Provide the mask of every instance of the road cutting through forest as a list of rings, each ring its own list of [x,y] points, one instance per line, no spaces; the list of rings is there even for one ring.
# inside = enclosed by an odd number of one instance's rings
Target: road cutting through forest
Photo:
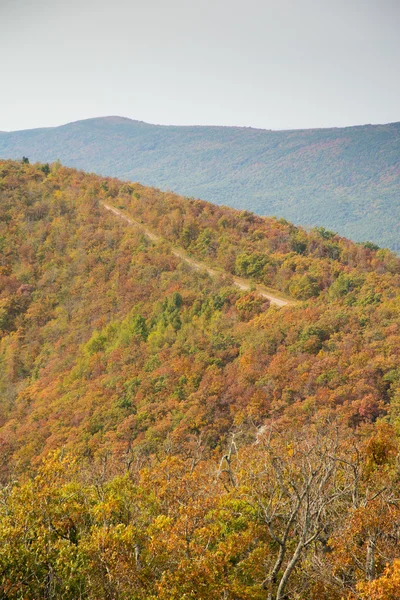
[[[172,254],[179,258],[196,270],[207,272],[211,277],[219,277],[226,276],[230,278],[235,286],[244,291],[254,291],[259,295],[269,300],[273,304],[280,307],[288,305],[294,305],[296,301],[287,299],[271,291],[267,288],[245,279],[212,268],[205,264],[190,257],[183,249],[177,248],[172,246],[171,249]],[[140,222],[127,215],[119,209],[103,202],[99,203],[107,210],[128,223],[141,229],[146,237],[155,243],[161,243],[165,241],[162,237],[155,234],[149,230]]]

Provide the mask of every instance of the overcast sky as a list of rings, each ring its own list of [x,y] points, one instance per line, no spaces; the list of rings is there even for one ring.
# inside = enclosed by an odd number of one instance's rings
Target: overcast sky
[[[160,124],[207,124],[236,125],[275,129],[322,127],[400,121],[400,0],[67,0],[0,0],[0,131],[57,125],[94,116],[118,115]]]

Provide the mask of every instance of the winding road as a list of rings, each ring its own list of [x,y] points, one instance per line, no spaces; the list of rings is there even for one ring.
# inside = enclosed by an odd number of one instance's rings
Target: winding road
[[[255,284],[251,281],[216,270],[201,262],[193,259],[181,248],[171,247],[172,254],[179,258],[196,270],[207,272],[210,276],[215,277],[227,276],[232,279],[234,285],[244,291],[249,291],[253,290],[259,295],[269,300],[273,304],[280,307],[290,305],[294,305],[295,301],[286,299],[276,293],[261,285]],[[145,236],[155,243],[160,243],[165,241],[162,237],[155,234],[149,230],[141,223],[137,221],[120,210],[103,202],[99,203],[108,211],[131,225],[138,227],[142,230]]]

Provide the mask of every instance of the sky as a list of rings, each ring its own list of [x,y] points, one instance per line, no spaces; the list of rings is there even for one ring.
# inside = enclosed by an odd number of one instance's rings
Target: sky
[[[274,129],[295,129],[400,121],[400,0],[67,0],[0,0],[0,131],[52,126],[91,117],[117,115],[159,124],[194,125],[232,125]]]

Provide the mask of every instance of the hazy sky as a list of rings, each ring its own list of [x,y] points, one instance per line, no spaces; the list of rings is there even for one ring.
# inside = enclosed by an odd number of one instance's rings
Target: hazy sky
[[[93,116],[119,115],[154,123],[239,125],[275,129],[339,126],[354,124],[391,122],[400,120],[400,0],[30,0],[0,0],[0,131],[55,125]]]

